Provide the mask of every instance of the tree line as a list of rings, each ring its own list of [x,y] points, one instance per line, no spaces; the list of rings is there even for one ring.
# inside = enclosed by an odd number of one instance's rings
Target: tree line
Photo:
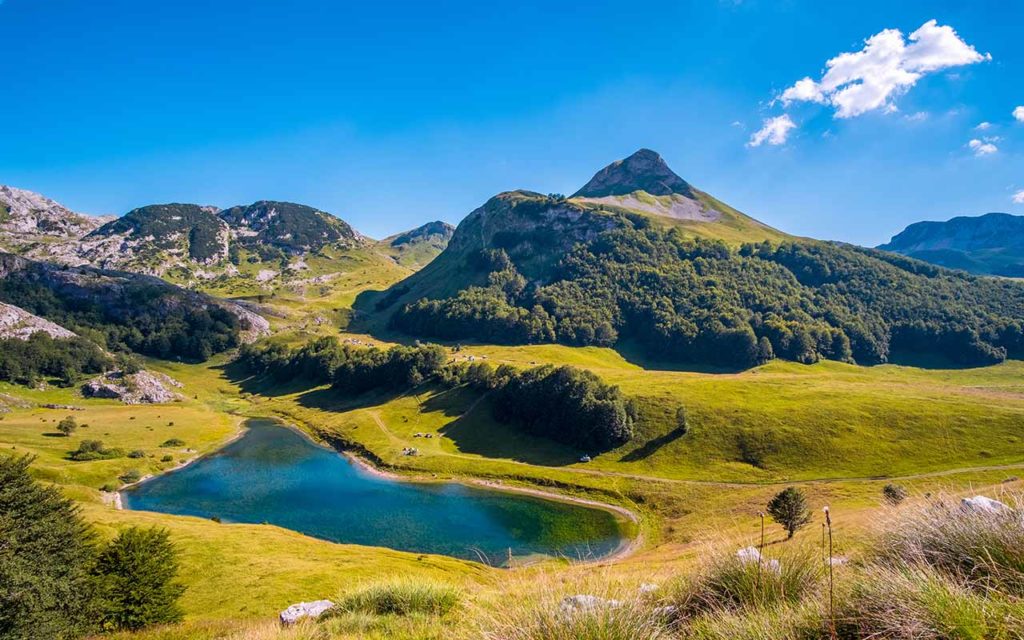
[[[24,340],[12,338],[0,339],[0,381],[35,386],[43,379],[54,379],[64,386],[71,385],[84,374],[95,374],[104,372],[113,367],[115,361],[92,342],[77,336],[66,339],[55,339],[44,332],[36,332]]]
[[[488,363],[450,363],[445,348],[436,345],[398,346],[387,349],[357,347],[341,343],[334,337],[317,338],[297,348],[269,342],[242,346],[238,362],[254,373],[268,375],[278,381],[302,379],[314,384],[330,384],[339,391],[356,394],[372,391],[403,391],[428,381],[451,387],[466,385],[479,391],[492,393],[492,415],[497,421],[515,426],[530,434],[548,438],[593,453],[605,451],[626,444],[633,436],[637,413],[635,403],[614,386],[608,385],[591,372],[573,367],[545,365],[523,370],[507,365],[493,367]]]
[[[466,270],[485,284],[467,287],[445,299],[423,299],[402,306],[391,317],[391,326],[408,334],[449,340],[472,339],[502,344],[550,343],[611,346],[629,338],[660,359],[745,368],[777,357],[807,363],[828,359],[865,364],[883,363],[899,352],[939,355],[961,365],[984,365],[1024,356],[1024,284],[947,270],[893,254],[820,241],[762,242],[733,248],[720,241],[685,237],[678,229],[657,229],[638,216],[619,216],[619,225],[571,248],[553,265],[538,258],[536,244],[528,238],[502,238],[502,248],[472,252],[465,257]]]
[[[235,315],[215,305],[196,306],[179,299],[177,291],[163,286],[138,286],[126,289],[121,300],[115,303],[100,296],[84,297],[62,295],[40,282],[12,277],[0,279],[0,300],[52,321],[111,351],[130,351],[163,359],[179,359],[196,362],[203,361],[215,354],[240,345],[240,330],[245,328]]]

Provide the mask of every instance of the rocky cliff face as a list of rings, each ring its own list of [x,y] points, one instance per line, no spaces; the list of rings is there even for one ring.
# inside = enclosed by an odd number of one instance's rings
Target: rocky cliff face
[[[10,246],[22,246],[33,243],[77,239],[91,232],[110,219],[88,216],[77,213],[42,195],[26,190],[0,185],[0,244]]]
[[[951,268],[957,268],[976,273],[1020,277],[1024,276],[1024,216],[1016,216],[1004,213],[991,213],[976,217],[962,216],[943,222],[930,221],[914,223],[892,238],[891,242],[878,246],[884,250],[891,251]]]
[[[18,307],[0,302],[0,339],[14,339],[27,340],[31,335],[41,332],[45,333],[56,339],[67,339],[75,336],[76,334],[50,321],[30,313]]]

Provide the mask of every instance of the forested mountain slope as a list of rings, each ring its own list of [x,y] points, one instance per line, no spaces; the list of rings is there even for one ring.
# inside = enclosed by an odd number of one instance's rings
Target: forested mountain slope
[[[879,251],[789,237],[719,205],[670,172],[653,152],[642,151],[603,170],[572,199],[521,191],[499,194],[461,222],[447,249],[430,265],[371,301],[367,296],[361,301],[371,318],[415,337],[512,343],[559,342],[574,345],[618,345],[631,341],[661,360],[746,368],[775,356],[807,363],[824,358],[868,364],[887,362],[894,352],[937,355],[963,365],[986,364],[1024,356],[1024,285],[978,278]],[[634,204],[653,198],[659,209],[639,211]],[[738,229],[749,235],[745,243],[735,242]],[[618,205],[594,202],[619,197]]]

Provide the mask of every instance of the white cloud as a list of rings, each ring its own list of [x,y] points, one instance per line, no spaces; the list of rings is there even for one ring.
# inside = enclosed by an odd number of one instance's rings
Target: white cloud
[[[747,144],[750,147],[757,147],[765,143],[777,146],[785,143],[791,130],[796,128],[796,126],[787,113],[777,117],[764,120],[762,128],[754,133]]]
[[[987,130],[992,127],[991,123],[987,122],[982,122],[978,124],[975,128],[976,130],[983,131]]]
[[[992,142],[992,138],[987,138],[983,140],[979,139],[973,139],[968,142],[968,147],[975,152],[975,156],[980,157],[996,153],[999,149]]]
[[[921,122],[927,120],[930,115],[926,112],[920,111],[903,117],[906,118],[905,119],[912,122]]]
[[[1019,121],[1024,122],[1024,106],[1017,106],[1012,113],[1014,118]]]
[[[836,118],[849,118],[880,109],[896,111],[893,100],[913,87],[924,75],[949,68],[977,63],[992,58],[987,54],[983,55],[960,38],[951,27],[937,24],[936,20],[930,20],[904,39],[903,33],[896,29],[886,29],[867,39],[861,51],[843,53],[827,61],[825,73],[818,83],[809,77],[801,79],[784,91],[780,98],[785,105],[795,102],[814,102],[834,106]]]
[[[1012,197],[1013,202],[1017,204],[1024,204],[1024,190],[1020,190],[1015,193]]]

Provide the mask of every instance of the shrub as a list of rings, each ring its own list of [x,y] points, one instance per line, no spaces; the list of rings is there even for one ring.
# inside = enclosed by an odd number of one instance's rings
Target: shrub
[[[768,607],[787,603],[794,604],[815,591],[822,583],[825,568],[819,556],[805,548],[785,553],[776,559],[763,558],[758,562],[756,553],[742,557],[738,554],[720,555],[714,557],[703,571],[683,582],[673,597],[682,615],[692,615],[709,611]]]
[[[908,492],[903,486],[889,483],[884,486],[882,492],[886,501],[893,505],[896,505],[904,501],[908,496]]]
[[[146,454],[141,450],[133,450],[127,454],[127,458],[137,459],[144,458]]]
[[[773,519],[787,530],[787,539],[792,539],[796,531],[805,526],[811,521],[811,516],[806,504],[806,499],[802,491],[794,487],[788,487],[774,497],[767,505],[767,512]]]
[[[78,461],[88,461],[110,459],[121,457],[124,454],[122,450],[117,448],[108,448],[99,440],[83,440],[76,451],[71,452],[69,457],[73,460]]]
[[[942,497],[932,502],[918,504],[903,510],[883,526],[885,530],[880,547],[881,561],[894,566],[905,564],[930,566],[980,587],[1000,589],[1017,596],[1024,596],[1024,528],[1019,510],[1008,509],[994,513],[973,511],[962,507],[955,498]],[[1020,496],[1010,496],[1009,501],[1021,505]]]
[[[121,486],[113,482],[109,482],[104,484],[100,487],[100,491],[104,492],[109,493],[117,492]]]
[[[133,527],[124,530],[99,553],[94,572],[102,609],[100,620],[105,629],[136,630],[150,625],[178,622],[183,617],[177,602],[185,588],[176,581],[178,566],[177,554],[166,530]]]
[[[161,462],[172,462],[174,458],[173,457],[172,455],[168,454],[161,457]]]
[[[411,579],[402,579],[369,584],[341,597],[336,608],[340,612],[361,612],[379,615],[397,615],[424,614],[443,615],[449,612],[459,603],[461,596],[460,590],[448,584],[431,581]]]
[[[129,484],[137,482],[141,479],[142,475],[140,471],[136,469],[132,469],[124,472],[119,478],[125,483]]]
[[[35,640],[41,638],[75,638],[90,631],[93,611],[89,570],[94,557],[92,533],[80,517],[78,508],[55,488],[41,485],[29,476],[30,458],[0,457],[0,636],[6,640]]]
[[[58,431],[66,437],[71,436],[78,428],[75,420],[72,416],[68,416],[60,421],[57,427]]]
[[[185,446],[185,442],[178,438],[171,438],[161,443],[160,447],[166,448],[175,447],[180,447]]]

